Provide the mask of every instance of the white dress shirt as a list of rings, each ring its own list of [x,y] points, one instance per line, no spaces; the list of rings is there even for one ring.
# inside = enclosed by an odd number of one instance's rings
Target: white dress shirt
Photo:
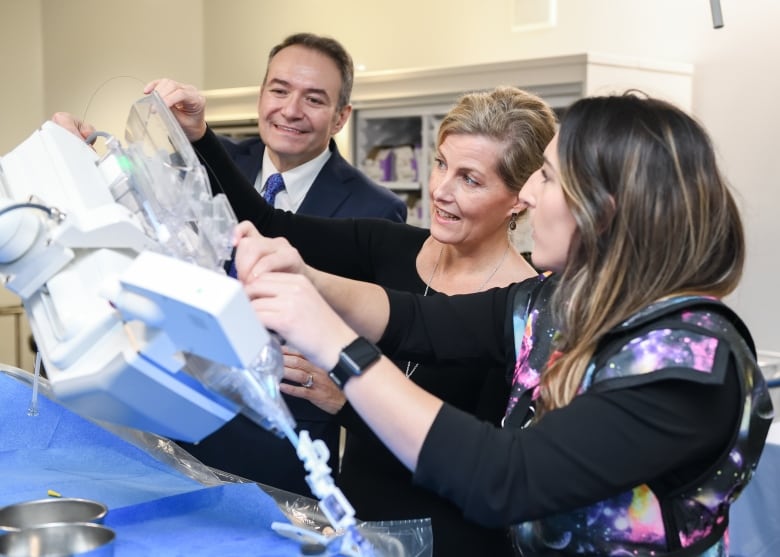
[[[275,196],[274,207],[294,212],[296,213],[317,176],[331,155],[330,149],[326,147],[325,151],[310,161],[282,173],[285,188]],[[267,150],[265,148],[261,170],[255,181],[255,189],[262,194],[264,190],[264,186],[269,176],[279,172],[271,161]]]

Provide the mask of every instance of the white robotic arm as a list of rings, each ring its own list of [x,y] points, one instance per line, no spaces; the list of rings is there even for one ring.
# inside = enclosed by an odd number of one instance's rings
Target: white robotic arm
[[[326,445],[294,430],[295,424],[278,390],[284,367],[279,343],[258,321],[240,283],[226,275],[222,267],[231,254],[231,236],[237,220],[224,195],[211,196],[207,176],[173,116],[156,93],[134,103],[128,121],[124,145],[109,135],[105,155],[99,157],[87,142],[49,121],[0,161],[0,274],[7,288],[20,295],[55,398],[78,414],[190,442],[198,442],[234,417],[239,411],[262,426],[290,440],[309,474],[306,479],[333,527],[345,533],[335,541],[345,555],[371,555],[372,549],[357,530],[352,507],[331,479]]]
[[[223,195],[212,197],[206,175],[178,125],[155,93],[135,103],[128,119],[125,148],[116,138],[108,137],[105,155],[99,156],[87,143],[50,121],[0,161],[0,271],[6,287],[21,297],[54,394],[60,402],[78,413],[185,441],[198,441],[220,427],[242,409],[250,418],[284,434],[295,425],[277,390],[282,368],[271,337],[255,317],[239,282],[227,277],[221,267],[231,253],[230,238],[237,220]]]

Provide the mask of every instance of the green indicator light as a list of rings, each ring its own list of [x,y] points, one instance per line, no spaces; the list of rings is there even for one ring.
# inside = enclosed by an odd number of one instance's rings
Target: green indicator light
[[[133,170],[133,165],[129,158],[123,155],[119,155],[117,158],[119,166],[123,171],[130,172]]]

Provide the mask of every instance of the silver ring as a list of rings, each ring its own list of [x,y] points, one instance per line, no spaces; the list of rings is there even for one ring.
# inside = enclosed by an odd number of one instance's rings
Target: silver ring
[[[306,382],[302,383],[301,386],[308,389],[312,387],[314,383],[314,378],[312,374],[309,374],[307,379]]]

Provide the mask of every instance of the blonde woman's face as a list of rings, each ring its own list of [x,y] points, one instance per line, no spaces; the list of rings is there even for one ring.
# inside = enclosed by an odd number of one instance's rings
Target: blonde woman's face
[[[460,134],[452,134],[445,137],[437,150],[429,181],[431,204],[431,234],[439,241],[450,244],[475,243],[494,237],[500,232],[506,234],[507,220],[512,213],[519,210],[518,195],[508,188],[497,172],[497,164],[504,151],[504,144],[484,136]]]
[[[533,243],[532,260],[536,267],[544,270],[561,271],[565,264],[572,237],[576,229],[576,224],[564,196],[559,170],[559,161],[557,152],[558,138],[557,133],[545,150],[543,166],[532,175],[520,191],[520,200],[528,206]]]

